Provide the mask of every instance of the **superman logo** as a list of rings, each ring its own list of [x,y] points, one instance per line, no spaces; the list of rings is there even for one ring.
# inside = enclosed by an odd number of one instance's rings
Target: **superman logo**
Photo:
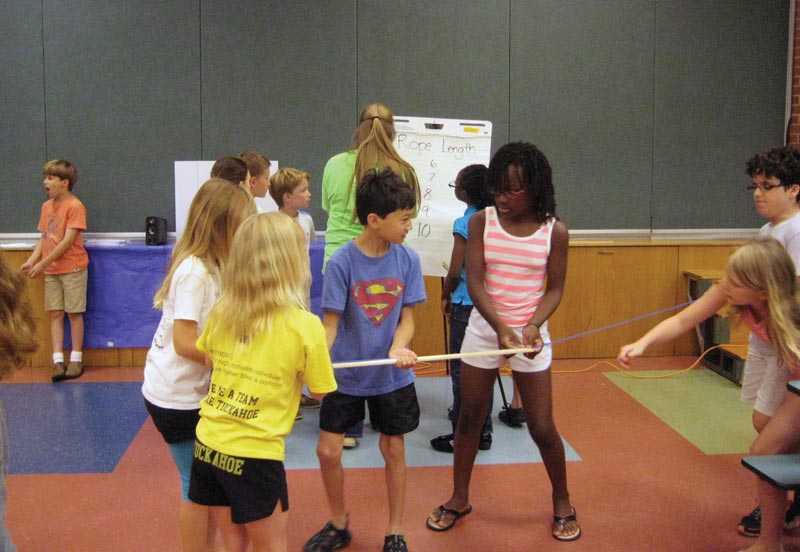
[[[395,278],[387,278],[378,280],[358,282],[352,288],[351,295],[355,302],[363,311],[375,326],[379,327],[383,322],[388,314],[402,298],[404,286],[402,282]]]

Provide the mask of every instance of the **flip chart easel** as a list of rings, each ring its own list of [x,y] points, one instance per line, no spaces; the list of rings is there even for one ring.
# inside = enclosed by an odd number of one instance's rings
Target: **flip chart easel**
[[[449,262],[453,244],[452,229],[453,221],[464,213],[466,205],[455,198],[454,189],[448,185],[454,184],[457,173],[465,166],[478,163],[488,165],[491,154],[492,122],[416,117],[394,116],[396,135],[394,144],[399,154],[415,168],[421,189],[422,201],[412,230],[407,237],[406,243],[420,254],[423,274],[433,276],[446,276],[443,264]]]

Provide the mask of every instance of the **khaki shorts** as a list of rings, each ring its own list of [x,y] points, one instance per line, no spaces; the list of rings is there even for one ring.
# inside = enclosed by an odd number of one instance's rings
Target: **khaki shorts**
[[[88,269],[65,274],[52,275],[45,274],[45,311],[63,311],[69,314],[82,313],[86,311],[86,299],[88,276]]]

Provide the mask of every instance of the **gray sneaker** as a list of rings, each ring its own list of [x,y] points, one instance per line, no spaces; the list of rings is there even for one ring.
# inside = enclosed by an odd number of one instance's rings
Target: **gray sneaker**
[[[318,400],[304,394],[301,394],[300,402],[299,404],[301,408],[307,408],[309,409],[320,408],[321,402]]]

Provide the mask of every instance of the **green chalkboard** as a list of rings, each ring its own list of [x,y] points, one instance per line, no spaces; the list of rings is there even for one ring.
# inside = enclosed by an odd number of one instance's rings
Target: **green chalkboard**
[[[90,232],[143,232],[147,215],[166,217],[174,231],[173,166],[179,160],[212,159],[251,148],[312,174],[312,214],[319,230],[327,224],[318,199],[322,169],[328,157],[347,148],[360,109],[372,100],[385,102],[398,114],[491,121],[493,150],[509,140],[533,141],[545,152],[553,165],[559,214],[572,229],[693,229],[748,228],[760,225],[745,188],[744,163],[754,153],[784,141],[790,0],[470,0],[387,2],[383,0],[236,1],[177,0],[170,2],[20,0],[0,3],[0,65],[4,84],[0,93],[0,166],[4,167],[0,234],[34,232],[42,200],[41,166],[48,159],[62,157],[75,161],[81,174],[75,192],[87,204]]]

